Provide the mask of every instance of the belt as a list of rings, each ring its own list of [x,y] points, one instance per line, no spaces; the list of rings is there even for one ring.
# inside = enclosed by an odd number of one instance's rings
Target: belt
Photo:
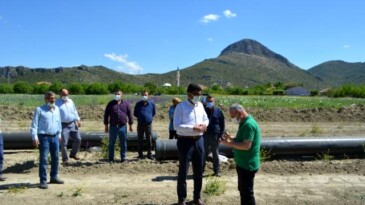
[[[183,139],[196,140],[200,139],[202,136],[201,135],[191,136],[187,136],[177,135],[177,139]]]
[[[58,135],[54,134],[38,134],[38,136],[43,137],[55,137]]]
[[[112,126],[120,128],[118,127],[122,127],[126,125],[127,124],[116,124],[118,125],[112,125]]]
[[[68,125],[74,123],[76,121],[72,121],[70,122],[62,122],[62,124],[64,124]]]

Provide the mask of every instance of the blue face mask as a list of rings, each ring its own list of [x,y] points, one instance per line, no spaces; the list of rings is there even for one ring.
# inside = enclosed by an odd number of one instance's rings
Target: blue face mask
[[[206,107],[208,108],[212,108],[214,106],[214,102],[207,102]]]

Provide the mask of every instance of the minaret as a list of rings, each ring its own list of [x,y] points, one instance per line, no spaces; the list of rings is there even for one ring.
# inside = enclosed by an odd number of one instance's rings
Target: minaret
[[[177,69],[177,76],[176,74],[177,82],[177,87],[181,86],[180,85],[180,75],[179,66]]]

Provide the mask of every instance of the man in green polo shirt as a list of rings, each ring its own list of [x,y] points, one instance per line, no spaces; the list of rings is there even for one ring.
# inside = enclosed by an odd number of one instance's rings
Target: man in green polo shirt
[[[241,205],[255,205],[254,188],[254,178],[256,173],[260,167],[260,130],[259,126],[253,117],[247,113],[245,109],[241,105],[237,104],[233,104],[230,108],[230,116],[233,122],[239,124],[239,127],[235,139],[228,133],[224,133],[224,138],[220,140],[220,143],[229,146],[233,148],[234,154],[234,159],[236,164],[236,168],[238,177],[238,190],[240,191],[241,201]]]

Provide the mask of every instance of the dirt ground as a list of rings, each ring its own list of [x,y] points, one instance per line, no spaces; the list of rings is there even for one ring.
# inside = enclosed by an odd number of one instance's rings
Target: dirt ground
[[[101,158],[101,153],[82,149],[79,156],[83,159],[79,161],[72,160],[68,166],[59,166],[59,177],[66,181],[64,185],[56,185],[50,184],[48,190],[39,190],[38,165],[38,150],[5,150],[4,174],[8,179],[4,182],[0,182],[0,204],[129,204],[133,205],[162,204],[173,204],[177,203],[176,189],[178,164],[177,160],[156,161],[136,159],[137,153],[133,151],[127,152],[128,162],[111,164]],[[255,180],[255,192],[257,204],[360,204],[365,204],[365,155],[354,158],[344,156],[333,160],[305,159],[274,159],[263,162]],[[334,110],[322,110],[318,109],[298,110],[281,109],[273,110],[249,110],[260,123],[263,137],[334,136],[365,136],[365,115],[364,106],[357,105],[351,107]],[[213,196],[203,193],[202,197],[207,204],[215,204],[222,205],[239,204],[239,194],[237,190],[237,178],[233,159],[229,159],[228,162],[222,163],[222,177],[217,179],[226,185],[226,191],[218,196]],[[33,110],[27,108],[21,109],[13,107],[0,107],[3,132],[28,131]],[[78,108],[83,121],[81,131],[102,131],[102,106]],[[167,139],[168,116],[160,111],[154,123],[154,130],[160,138]],[[208,162],[204,180],[203,190],[211,179],[212,169],[212,164]],[[188,200],[192,200],[193,181],[190,175],[188,182]],[[236,126],[227,122],[228,130],[234,134]]]

